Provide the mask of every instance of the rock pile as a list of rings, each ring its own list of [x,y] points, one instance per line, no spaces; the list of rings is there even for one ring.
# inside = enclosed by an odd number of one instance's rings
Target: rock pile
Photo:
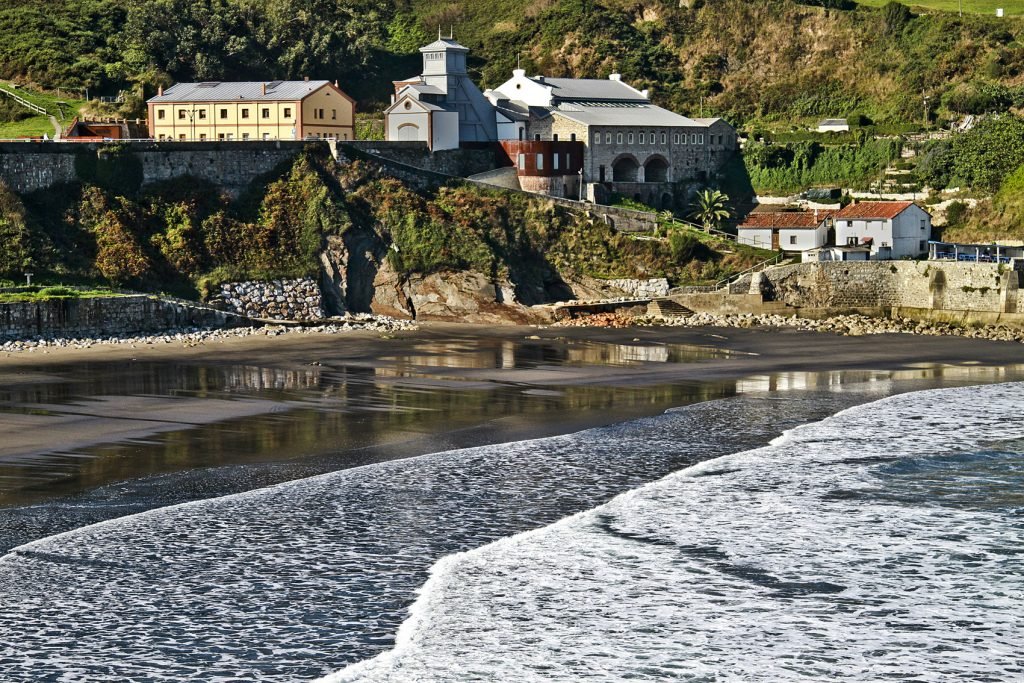
[[[860,315],[841,315],[820,320],[774,315],[756,315],[750,314],[726,315],[707,313],[696,313],[686,317],[645,317],[636,319],[635,325],[650,325],[696,327],[709,326],[745,328],[765,327],[774,328],[790,328],[808,331],[826,332],[850,336],[897,333],[927,335],[943,335],[1002,341],[1024,342],[1024,330],[995,325],[983,326],[961,326],[947,323],[920,321],[907,318],[877,318]]]
[[[75,338],[41,337],[0,343],[0,353],[30,352],[69,348],[84,349],[99,345],[127,345],[136,346],[166,344],[179,344],[186,347],[198,346],[210,342],[219,342],[230,338],[310,334],[339,334],[358,331],[368,331],[385,333],[418,328],[413,322],[365,314],[354,314],[341,318],[333,318],[320,325],[301,327],[288,327],[277,325],[258,327],[242,327],[226,329],[188,328],[156,334],[129,336],[113,336],[97,338]]]
[[[225,283],[220,286],[220,292],[208,302],[213,306],[252,318],[280,320],[310,321],[323,319],[324,315],[321,292],[316,281],[309,278],[301,278],[291,280],[253,281]]]
[[[556,327],[588,327],[619,328],[630,327],[639,324],[637,319],[630,315],[616,312],[608,312],[604,313],[597,313],[559,320],[552,325]]]

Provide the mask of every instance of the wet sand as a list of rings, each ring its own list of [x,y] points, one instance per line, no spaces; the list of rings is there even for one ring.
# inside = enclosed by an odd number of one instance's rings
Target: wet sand
[[[433,323],[414,331],[233,337],[188,347],[179,343],[97,346],[87,349],[50,349],[0,356],[0,512],[15,514],[45,502],[103,499],[109,486],[136,486],[132,510],[243,490],[346,467],[456,448],[550,436],[654,414],[674,406],[733,395],[745,386],[771,390],[793,381],[827,384],[863,371],[899,371],[920,378],[941,375],[965,382],[1024,378],[1024,345],[949,337],[890,335],[851,337],[786,330],[663,328],[602,329],[475,326]],[[15,542],[117,514],[109,509],[38,525],[24,514]],[[189,471],[222,471],[199,484],[184,482]]]

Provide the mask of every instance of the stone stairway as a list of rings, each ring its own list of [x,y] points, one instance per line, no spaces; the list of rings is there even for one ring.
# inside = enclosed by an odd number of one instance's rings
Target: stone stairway
[[[671,299],[654,299],[648,305],[647,310],[647,314],[651,316],[668,317],[686,317],[692,315],[694,312],[687,308],[676,301]]]

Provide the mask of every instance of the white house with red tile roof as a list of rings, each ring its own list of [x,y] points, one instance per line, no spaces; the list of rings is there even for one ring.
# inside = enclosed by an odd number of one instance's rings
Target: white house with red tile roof
[[[836,244],[840,246],[869,246],[872,259],[883,260],[926,255],[931,232],[931,215],[911,201],[865,201],[843,207],[834,217],[836,238]]]
[[[805,211],[759,212],[749,214],[737,227],[737,239],[739,243],[766,249],[800,252],[820,247],[826,243],[834,211]]]

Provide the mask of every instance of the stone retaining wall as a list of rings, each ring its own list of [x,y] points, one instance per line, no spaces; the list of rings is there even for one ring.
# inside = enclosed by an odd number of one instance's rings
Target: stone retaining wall
[[[306,278],[292,280],[254,281],[227,283],[221,285],[219,294],[212,299],[211,303],[234,313],[252,318],[282,320],[308,321],[324,319],[323,303],[320,289],[315,280]]]
[[[143,185],[184,176],[192,176],[207,181],[231,194],[237,195],[259,176],[274,170],[277,166],[294,158],[310,143],[293,141],[199,142],[129,142],[113,144],[52,142],[14,142],[0,143],[0,180],[17,193],[27,193],[47,189],[56,185],[96,179],[82,176],[108,150],[120,150],[121,157],[114,163],[139,172],[138,180]]]
[[[841,262],[798,264],[769,269],[763,273],[762,286],[766,299],[783,302],[796,308],[819,308],[846,309],[870,307],[899,307],[940,310],[1013,313],[1024,309],[1024,301],[1019,301],[1019,273],[997,264],[962,263],[927,261],[875,261],[871,262]],[[730,290],[743,290],[743,284],[738,281]]]
[[[652,298],[666,296],[669,290],[669,284],[667,279],[663,278],[657,278],[653,279],[617,279],[605,280],[604,283],[609,286],[623,291],[627,294],[639,298]]]
[[[248,322],[223,311],[142,295],[70,299],[54,299],[38,302],[0,304],[0,339],[26,339],[38,337],[94,338],[163,331],[192,327],[230,327]]]

